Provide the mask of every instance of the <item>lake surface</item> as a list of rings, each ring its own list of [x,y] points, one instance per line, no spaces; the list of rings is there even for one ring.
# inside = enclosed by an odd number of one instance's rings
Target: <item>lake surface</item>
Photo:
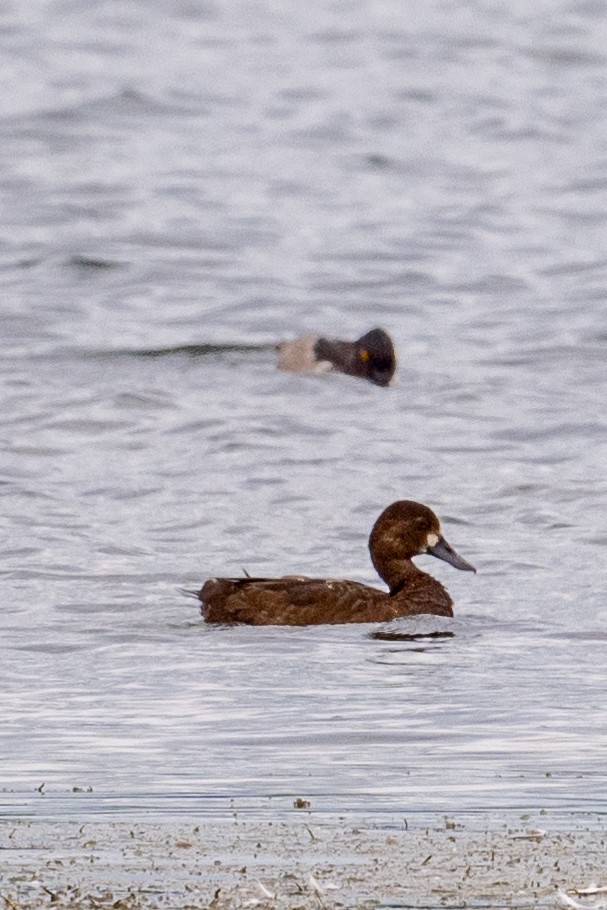
[[[362,815],[380,823],[412,813],[607,812],[607,594],[607,368],[607,3],[596,1],[541,4],[350,2],[62,2],[4,5],[1,14],[0,179],[2,592],[0,616],[0,814],[22,816],[289,812],[299,796],[319,812]],[[475,577],[423,556],[418,563],[445,583],[455,600],[455,620],[416,618],[387,627],[210,628],[179,589],[198,587],[208,575],[308,573],[377,583],[366,548],[370,527],[384,507],[400,497],[424,501],[441,516],[446,537],[479,571]],[[388,390],[338,375],[302,378],[276,371],[271,344],[309,330],[353,339],[377,324],[392,333],[399,355],[398,383]]]

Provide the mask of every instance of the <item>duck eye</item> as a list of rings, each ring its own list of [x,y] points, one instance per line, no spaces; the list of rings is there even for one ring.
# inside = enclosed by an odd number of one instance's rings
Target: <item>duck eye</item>
[[[369,354],[367,350],[363,348],[360,352],[360,358],[363,362],[367,362],[369,359]]]

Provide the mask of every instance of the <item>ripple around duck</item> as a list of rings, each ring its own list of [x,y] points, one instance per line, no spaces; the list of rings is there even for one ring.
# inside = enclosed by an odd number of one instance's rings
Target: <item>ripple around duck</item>
[[[87,352],[86,356],[94,358],[112,359],[122,357],[149,357],[154,358],[183,355],[195,358],[214,357],[221,357],[225,354],[255,354],[274,350],[274,344],[219,343],[199,343],[152,349],[135,349],[96,351]]]

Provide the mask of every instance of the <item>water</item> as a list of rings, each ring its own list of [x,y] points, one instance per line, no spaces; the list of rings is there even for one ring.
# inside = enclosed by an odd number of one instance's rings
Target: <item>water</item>
[[[318,812],[362,815],[381,822],[413,812],[606,812],[607,804],[605,696],[607,449],[605,346],[607,135],[606,3],[496,4],[485,3],[159,3],[5,4],[1,13],[0,278],[2,285],[2,543],[0,811],[10,815],[84,816],[108,813],[287,812],[301,796]],[[208,629],[180,591],[216,574],[306,572],[376,582],[365,546],[378,512],[397,498],[416,498],[436,509],[450,543],[479,569],[474,577],[425,557],[418,562],[446,583],[455,600],[455,620],[412,619],[376,638],[374,626]],[[378,323],[393,335],[400,359],[397,387],[386,390],[340,376],[306,378],[276,372],[268,344],[307,330],[354,338]]]

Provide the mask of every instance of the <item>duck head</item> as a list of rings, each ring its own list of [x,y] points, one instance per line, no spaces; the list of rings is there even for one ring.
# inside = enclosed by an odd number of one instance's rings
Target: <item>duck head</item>
[[[442,535],[438,518],[431,509],[415,501],[401,500],[387,507],[377,520],[370,535],[369,545],[372,561],[378,573],[394,591],[401,583],[403,579],[412,569],[411,560],[415,555],[429,554],[443,560],[458,569],[475,572],[474,567],[457,554]]]
[[[358,365],[359,374],[381,386],[387,386],[393,377],[396,367],[396,359],[393,344],[388,334],[381,329],[373,329],[354,342],[356,350],[356,357]]]

